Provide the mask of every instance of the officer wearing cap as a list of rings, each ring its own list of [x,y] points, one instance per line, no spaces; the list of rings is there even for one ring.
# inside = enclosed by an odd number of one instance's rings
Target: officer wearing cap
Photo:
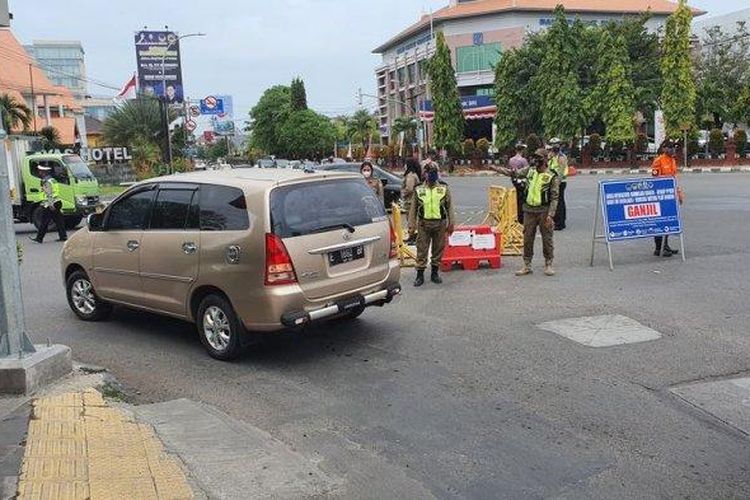
[[[62,203],[59,184],[52,175],[51,168],[46,165],[39,165],[37,169],[42,178],[41,184],[45,197],[41,204],[42,210],[41,222],[36,235],[29,238],[33,241],[42,244],[48,229],[50,221],[54,221],[58,232],[59,241],[67,241],[67,236],[64,218],[62,212]]]
[[[561,152],[561,140],[558,138],[551,138],[549,145],[550,150],[549,157],[549,169],[556,172],[560,179],[560,189],[558,207],[554,218],[555,226],[555,230],[564,230],[566,227],[566,207],[565,194],[567,186],[567,179],[569,172],[568,158],[565,154]]]
[[[542,235],[543,251],[545,259],[545,267],[544,274],[552,277],[555,273],[553,268],[554,252],[553,236],[554,232],[554,216],[558,208],[558,204],[560,185],[560,176],[549,168],[547,150],[540,148],[530,156],[530,167],[516,171],[500,167],[495,168],[499,173],[513,177],[527,177],[527,193],[524,205],[524,250],[523,254],[524,264],[523,268],[516,272],[516,276],[524,276],[533,273],[531,266],[534,252],[534,244],[538,227]]]
[[[414,282],[415,288],[424,285],[424,275],[431,249],[431,281],[436,284],[441,284],[442,280],[439,275],[439,268],[444,250],[446,238],[446,232],[453,233],[455,219],[449,186],[440,180],[438,165],[433,161],[429,161],[424,164],[423,169],[425,178],[423,184],[416,187],[413,196],[409,216],[409,228],[417,228],[417,257],[416,262],[417,276]]]

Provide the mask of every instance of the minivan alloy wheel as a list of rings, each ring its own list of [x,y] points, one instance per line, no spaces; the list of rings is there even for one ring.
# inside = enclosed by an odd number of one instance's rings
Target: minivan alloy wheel
[[[86,279],[80,278],[73,283],[71,289],[71,296],[74,307],[82,314],[89,315],[95,311],[96,307],[96,299],[93,292],[93,288],[90,282]]]
[[[207,341],[212,348],[218,351],[224,351],[229,344],[231,335],[231,328],[229,320],[226,314],[218,306],[211,306],[206,309],[203,318],[203,333]]]

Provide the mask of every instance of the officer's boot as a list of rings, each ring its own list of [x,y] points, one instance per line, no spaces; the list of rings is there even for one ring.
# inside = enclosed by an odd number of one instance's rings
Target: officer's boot
[[[516,271],[515,275],[518,276],[525,276],[530,274],[534,272],[533,271],[530,265],[531,264],[524,263],[524,265],[520,270]]]
[[[431,270],[431,281],[435,284],[442,284],[443,282],[442,278],[439,275],[439,268],[435,266],[433,266]]]
[[[415,288],[416,287],[421,287],[424,283],[424,270],[417,270],[417,276],[413,284]]]
[[[554,276],[555,272],[553,267],[553,263],[550,259],[550,261],[547,261],[545,266],[544,273],[547,276]]]
[[[663,248],[664,253],[668,253],[674,255],[678,254],[680,252],[677,250],[675,250],[670,247],[668,237],[665,237],[664,244],[664,250]]]

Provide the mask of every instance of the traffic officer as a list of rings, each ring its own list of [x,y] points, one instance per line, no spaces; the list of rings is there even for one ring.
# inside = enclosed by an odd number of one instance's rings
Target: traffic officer
[[[550,142],[549,167],[552,171],[556,172],[560,180],[560,189],[558,207],[554,218],[555,226],[555,230],[564,230],[566,227],[566,204],[565,195],[567,184],[567,179],[569,172],[568,158],[565,154],[561,152],[561,142],[559,138],[552,138]]]
[[[558,208],[558,204],[560,188],[560,176],[549,168],[547,150],[540,148],[530,156],[530,167],[515,171],[501,167],[495,168],[499,173],[513,177],[527,177],[527,196],[523,207],[524,213],[524,250],[523,254],[524,264],[523,268],[516,272],[516,276],[524,276],[533,273],[531,266],[534,252],[534,244],[538,227],[542,235],[543,251],[545,259],[545,275],[552,276],[556,273],[553,268],[554,252],[553,236],[554,232],[554,217]]]
[[[415,288],[424,285],[424,274],[431,250],[431,281],[436,284],[441,284],[442,280],[439,275],[439,268],[445,247],[446,235],[453,232],[455,219],[449,186],[440,180],[438,165],[433,161],[424,164],[425,182],[417,187],[414,192],[409,215],[409,227],[417,227],[417,255],[416,264],[417,274],[414,284]]]
[[[404,210],[408,217],[410,210],[415,189],[421,182],[422,175],[419,160],[419,151],[415,149],[413,156],[406,161],[406,167],[401,190],[401,195],[404,202]],[[407,242],[409,244],[414,244],[416,241],[416,228],[409,226],[408,229],[409,236]]]
[[[41,244],[47,232],[50,221],[54,221],[58,232],[59,241],[67,241],[67,236],[64,218],[62,214],[62,203],[59,184],[52,175],[50,166],[40,165],[37,168],[40,175],[43,175],[41,183],[45,198],[41,203],[42,211],[41,223],[38,229],[36,236],[30,237],[31,240]]]
[[[676,150],[674,144],[666,142],[661,155],[657,156],[652,164],[652,175],[655,177],[672,177],[677,178],[678,170],[676,158]],[[668,241],[668,236],[658,236],[654,238],[655,242],[655,247],[654,256],[671,257],[679,252],[670,248]],[[678,200],[681,205],[683,201],[682,189],[679,186],[677,189]]]
[[[517,219],[520,224],[523,224],[523,204],[526,194],[526,177],[512,177],[511,180],[516,191],[517,213]],[[524,169],[530,165],[524,155],[527,147],[524,143],[518,143],[515,148],[516,152],[515,156],[511,157],[508,162],[508,166],[511,171],[516,171]]]

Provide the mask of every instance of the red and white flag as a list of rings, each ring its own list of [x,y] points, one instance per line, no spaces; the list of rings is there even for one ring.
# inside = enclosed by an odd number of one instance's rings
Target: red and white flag
[[[136,77],[134,73],[133,75],[123,87],[119,93],[116,97],[119,99],[130,99],[135,97],[136,83]]]

